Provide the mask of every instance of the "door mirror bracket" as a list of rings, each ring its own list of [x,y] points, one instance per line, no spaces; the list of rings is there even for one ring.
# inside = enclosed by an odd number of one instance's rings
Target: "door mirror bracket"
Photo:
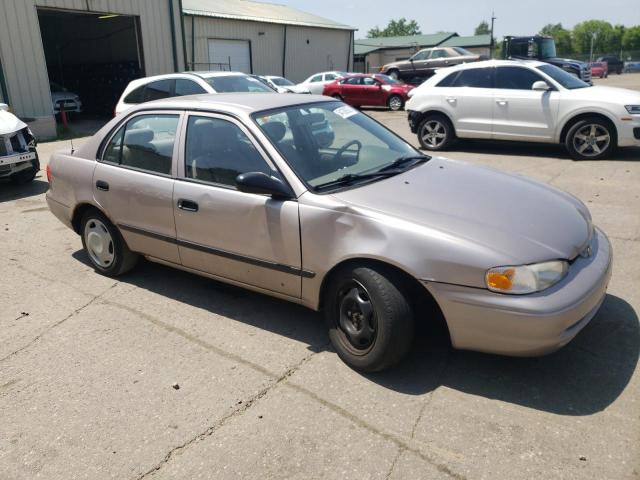
[[[533,83],[531,89],[535,91],[548,91],[552,90],[552,87],[546,82],[541,80]]]

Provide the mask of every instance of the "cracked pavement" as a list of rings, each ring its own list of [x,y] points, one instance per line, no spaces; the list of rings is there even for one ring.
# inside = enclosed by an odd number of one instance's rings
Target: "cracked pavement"
[[[612,240],[616,259],[608,297],[595,319],[572,343],[550,357],[518,359],[451,350],[442,339],[420,335],[408,360],[392,371],[365,376],[346,367],[330,348],[321,316],[298,306],[147,262],[117,281],[95,274],[82,251],[80,239],[48,213],[44,200],[46,181],[42,175],[26,188],[0,184],[0,407],[0,479],[191,479],[280,478],[401,479],[640,478],[640,375],[638,367],[640,340],[640,149],[624,149],[608,162],[573,162],[557,146],[465,143],[445,155],[530,176],[551,183],[581,198]],[[366,111],[415,144],[406,124],[405,114],[370,110]],[[58,143],[39,146],[44,163]]]

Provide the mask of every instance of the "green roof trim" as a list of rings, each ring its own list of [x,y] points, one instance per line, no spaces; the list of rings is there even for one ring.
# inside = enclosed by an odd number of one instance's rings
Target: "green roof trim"
[[[490,46],[491,40],[490,34],[481,34],[483,35],[467,36],[458,36],[450,38],[441,44],[441,46],[456,47],[475,47]]]

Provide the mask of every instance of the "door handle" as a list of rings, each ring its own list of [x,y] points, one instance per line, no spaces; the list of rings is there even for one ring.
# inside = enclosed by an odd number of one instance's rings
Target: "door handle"
[[[454,104],[458,101],[457,100],[455,97],[446,97],[446,101],[449,103]]]
[[[183,199],[179,199],[177,203],[178,208],[189,212],[197,212],[199,208],[197,203],[190,200]]]
[[[97,180],[95,185],[98,190],[105,191],[109,191],[109,185],[106,181],[98,180]]]
[[[505,99],[497,99],[496,102],[499,105],[503,106],[507,105],[508,101]]]

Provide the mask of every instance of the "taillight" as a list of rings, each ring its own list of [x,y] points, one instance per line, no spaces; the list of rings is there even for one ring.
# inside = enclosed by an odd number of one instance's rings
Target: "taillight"
[[[53,177],[51,171],[50,165],[47,164],[46,169],[47,180],[50,185],[52,183],[52,179]]]

